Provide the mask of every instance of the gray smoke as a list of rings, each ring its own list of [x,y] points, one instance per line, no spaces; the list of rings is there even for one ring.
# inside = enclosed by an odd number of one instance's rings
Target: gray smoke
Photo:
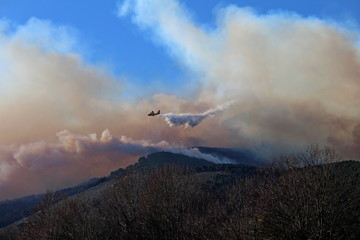
[[[32,142],[18,146],[14,145],[8,146],[0,146],[0,200],[18,197],[24,195],[43,192],[47,189],[57,189],[71,186],[83,181],[92,177],[97,177],[106,175],[111,171],[120,167],[125,167],[134,162],[138,157],[161,151],[171,152],[209,161],[215,163],[231,163],[231,160],[202,153],[196,148],[188,148],[181,145],[170,143],[166,141],[154,142],[150,140],[133,140],[132,138],[124,136],[117,137],[111,135],[110,131],[105,129],[99,138],[96,134],[83,135],[75,134],[65,130],[57,133],[58,140],[54,142],[41,141]]]

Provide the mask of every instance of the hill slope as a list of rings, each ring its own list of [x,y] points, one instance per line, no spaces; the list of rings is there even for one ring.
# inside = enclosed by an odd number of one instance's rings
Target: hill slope
[[[304,238],[316,238],[320,233],[325,238],[360,239],[360,162],[347,161],[309,167],[280,170],[235,164],[214,164],[204,160],[167,152],[158,152],[139,159],[137,163],[125,169],[119,169],[113,172],[107,177],[90,180],[84,184],[58,192],[74,196],[48,206],[55,207],[45,208],[40,217],[29,217],[30,227],[43,226],[51,231],[70,231],[73,235],[80,234],[78,239],[84,239],[78,229],[90,229],[87,238],[110,236],[117,238],[140,239],[151,236],[155,239],[160,235],[172,233],[170,240],[180,236],[184,239],[232,239],[232,235],[242,239],[246,238],[253,239],[257,228],[256,238],[266,238],[285,239],[290,236],[295,239],[300,235]],[[24,207],[24,201],[33,199],[27,203],[34,205],[34,195],[27,198],[1,202],[3,208],[1,213],[6,213],[13,206],[13,213],[19,213],[20,218],[29,213],[31,208]],[[222,149],[204,149],[205,154],[220,154]],[[28,229],[33,239],[39,237],[38,232],[33,229]],[[9,233],[5,229],[0,232],[0,238]],[[230,157],[232,153],[227,149],[222,152]],[[126,229],[112,224],[119,221]],[[65,229],[51,229],[56,226],[61,226]],[[196,223],[187,221],[187,219],[196,219]],[[200,231],[207,228],[207,232]],[[40,200],[37,195],[36,202]],[[100,217],[104,222],[99,222]]]
[[[162,165],[158,168],[145,169],[140,167],[131,169],[125,174],[81,193],[74,197],[66,198],[58,203],[47,205],[39,212],[28,219],[28,223],[23,230],[23,239],[38,239],[42,238],[70,236],[75,239],[236,239],[360,239],[360,162],[346,161],[336,163],[289,169],[258,168],[244,165],[214,164],[191,169],[172,165]],[[167,154],[159,154],[163,157],[171,156]],[[155,157],[151,166],[157,162]],[[159,163],[165,162],[159,159]]]
[[[112,172],[109,176],[100,178],[95,178],[76,186],[56,191],[59,193],[66,195],[73,196],[99,185],[112,179],[120,176],[131,170],[148,170],[164,166],[165,165],[170,164],[193,168],[204,166],[208,166],[214,164],[205,160],[167,152],[159,152],[148,155],[148,156],[139,158],[138,162],[124,169],[119,169]],[[0,229],[21,219],[28,216],[32,212],[32,208],[44,197],[44,194],[38,194],[24,197],[12,200],[8,200],[0,201]]]

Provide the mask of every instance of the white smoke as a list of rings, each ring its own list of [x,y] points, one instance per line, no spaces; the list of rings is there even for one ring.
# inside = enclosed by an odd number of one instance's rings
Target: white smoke
[[[193,127],[197,126],[200,122],[209,116],[213,115],[219,111],[214,110],[210,110],[203,113],[198,114],[190,113],[176,114],[170,113],[157,115],[160,117],[165,118],[165,120],[170,127],[177,126],[185,126],[185,128],[190,127],[188,126]]]
[[[180,148],[176,149],[170,149],[169,152],[180,154],[190,157],[201,159],[217,164],[235,164],[236,162],[226,157],[220,157],[209,154],[202,153],[198,148]]]
[[[233,101],[225,104],[214,109],[211,109],[202,113],[185,113],[175,114],[171,113],[161,114],[157,115],[158,117],[165,118],[165,120],[170,127],[177,126],[184,126],[185,128],[190,127],[194,127],[201,123],[204,119],[210,116],[212,116],[218,113],[223,111],[233,103]]]

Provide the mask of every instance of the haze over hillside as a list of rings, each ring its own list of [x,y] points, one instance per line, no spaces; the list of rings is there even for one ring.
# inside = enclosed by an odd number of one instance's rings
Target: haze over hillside
[[[112,171],[107,177],[97,178],[93,178],[79,185],[64,189],[52,189],[61,194],[72,196],[93,188],[100,184],[105,185],[105,186],[115,178],[123,176],[126,171],[148,171],[163,167],[167,165],[173,165],[185,167],[194,168],[213,165],[215,163],[194,156],[190,157],[185,155],[167,152],[157,152],[149,155],[141,157],[135,164],[131,165],[125,169],[121,168],[115,171]],[[19,220],[33,213],[33,209],[44,196],[44,192],[40,194],[35,194],[12,200],[11,199],[0,201],[0,229]],[[232,149],[210,148],[200,148],[208,154],[213,153],[217,153],[217,159],[225,158],[232,161],[233,164],[248,163],[254,163],[248,165],[258,165],[257,159],[251,157],[250,153],[242,153],[241,151]]]

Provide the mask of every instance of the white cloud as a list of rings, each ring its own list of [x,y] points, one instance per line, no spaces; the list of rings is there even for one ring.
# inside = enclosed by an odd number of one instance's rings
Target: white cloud
[[[118,2],[118,11],[117,13],[119,17],[123,17],[127,15],[130,11],[131,4],[130,0],[126,0]]]
[[[35,46],[42,49],[46,51],[53,51],[64,54],[69,53],[80,53],[81,47],[77,39],[78,32],[74,28],[67,26],[60,25],[56,25],[49,20],[44,20],[33,17],[32,16],[25,24],[21,25],[16,25],[11,22],[3,19],[0,23],[1,26],[0,31],[3,39],[6,38],[10,41],[15,42],[20,42],[24,44]]]

